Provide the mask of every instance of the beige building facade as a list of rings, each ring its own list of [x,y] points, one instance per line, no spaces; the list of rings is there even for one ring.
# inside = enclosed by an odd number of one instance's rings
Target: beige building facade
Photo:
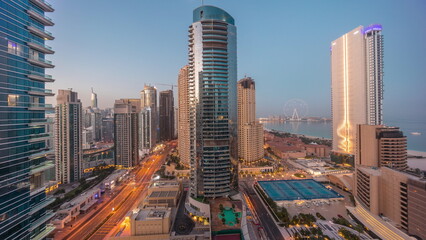
[[[263,158],[264,154],[264,148],[263,125],[256,121],[256,115],[255,85],[254,79],[247,77],[240,80],[237,85],[238,107],[238,148],[239,158],[242,159],[245,165],[249,165]]]
[[[155,235],[167,234],[170,232],[171,222],[170,213],[171,215],[171,208],[153,208],[151,209],[144,209],[139,211],[139,212],[132,215],[130,221],[130,228],[132,236]]]
[[[408,168],[407,163],[407,139],[397,127],[388,127],[381,125],[364,125],[357,125],[357,133],[356,148],[355,161],[357,165],[376,167],[382,167],[386,166],[395,169],[404,170]]]
[[[138,149],[139,137],[138,133],[139,127],[139,122],[138,111],[140,111],[140,99],[121,99],[115,101],[114,108],[114,137],[115,159],[115,165],[119,165],[125,168],[130,168],[134,166],[139,159],[139,153]]]
[[[426,229],[426,217],[424,213],[426,210],[426,179],[420,177],[409,173],[386,167],[378,168],[374,167],[358,166],[356,172],[356,181],[354,194],[357,200],[373,215],[381,215],[385,219],[391,220],[391,224],[397,228],[410,235],[418,236],[424,239],[426,235],[423,229]]]
[[[190,161],[190,124],[189,97],[188,80],[189,82],[188,73],[188,64],[180,69],[178,77],[178,149],[181,163],[189,167]]]
[[[71,183],[79,180],[82,175],[83,150],[82,139],[83,132],[82,105],[77,93],[70,90],[59,90],[57,97],[57,104],[55,108],[55,125],[54,129],[55,135],[55,165],[56,181],[63,184]]]
[[[333,136],[333,151],[338,153],[349,154],[353,155],[355,151],[355,145],[357,125],[361,124],[378,125],[382,123],[383,76],[383,38],[381,34],[382,29],[381,25],[371,25],[367,27],[360,26],[345,34],[331,43],[331,66],[332,100]]]
[[[182,192],[183,191],[181,182],[177,181],[153,181],[148,188],[147,198],[144,201],[144,207],[177,207],[178,202]]]

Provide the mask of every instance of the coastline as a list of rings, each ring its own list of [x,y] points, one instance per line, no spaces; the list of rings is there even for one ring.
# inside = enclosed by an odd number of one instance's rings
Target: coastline
[[[411,158],[419,156],[425,158],[426,158],[426,152],[414,150],[409,150],[409,149],[407,150],[408,158]],[[313,136],[302,134],[298,134],[290,133],[300,137],[301,136],[313,139],[317,139],[332,140],[331,138],[327,138],[315,136]],[[278,130],[267,129],[269,128],[264,127],[264,130],[268,132],[272,132],[274,131],[282,133],[289,133],[291,132],[287,132]]]
[[[415,157],[419,156],[425,158],[426,158],[426,152],[411,150],[407,150],[407,153],[409,158],[411,157]]]

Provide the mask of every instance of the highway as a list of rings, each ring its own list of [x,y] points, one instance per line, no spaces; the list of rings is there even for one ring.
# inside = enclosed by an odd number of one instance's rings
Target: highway
[[[267,236],[267,240],[283,240],[284,238],[282,235],[275,222],[269,214],[268,210],[265,207],[254,191],[253,187],[250,186],[245,182],[240,185],[242,187],[246,194],[249,198],[250,202],[249,207],[255,210],[255,212]]]
[[[70,234],[62,239],[77,240],[100,240],[106,237],[111,230],[124,219],[127,213],[135,207],[142,199],[143,193],[146,189],[153,175],[161,166],[165,162],[166,158],[172,147],[168,146],[159,154],[155,154],[145,158],[143,167],[139,167],[136,169],[135,182],[128,182],[126,186],[109,202],[101,208],[96,210],[98,212],[84,223],[75,227]]]

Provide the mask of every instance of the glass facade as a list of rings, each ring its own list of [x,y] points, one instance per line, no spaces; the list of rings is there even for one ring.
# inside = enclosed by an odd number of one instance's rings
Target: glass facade
[[[237,93],[236,89],[237,79],[236,30],[233,18],[222,9],[212,6],[202,6],[194,10],[194,21],[189,30],[189,88],[190,124],[191,193],[191,197],[222,197],[230,194],[231,190],[237,186],[237,168],[238,162],[237,151]]]
[[[46,55],[54,53],[52,49],[45,44],[45,40],[52,40],[53,36],[48,32],[44,30],[45,26],[52,26],[53,22],[45,16],[45,12],[52,12],[53,8],[47,3],[42,0],[33,0],[11,1],[1,0],[0,5],[0,160],[0,239],[42,239],[54,229],[45,223],[54,215],[44,208],[52,201],[45,196],[44,171],[53,165],[46,156],[51,151],[48,143],[50,135],[46,130],[51,123],[46,120],[45,111],[51,109],[51,105],[45,104],[45,97],[54,95],[50,91],[45,89],[45,82],[54,82],[51,76],[45,74],[45,68],[53,68],[52,63],[46,59]]]

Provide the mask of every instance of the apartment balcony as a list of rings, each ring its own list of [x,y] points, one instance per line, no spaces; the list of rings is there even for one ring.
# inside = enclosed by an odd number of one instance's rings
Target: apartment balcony
[[[36,41],[32,39],[31,38],[27,44],[30,48],[34,49],[46,54],[52,54],[54,53],[53,49],[49,46],[42,43]]]
[[[37,6],[41,8],[43,11],[48,12],[53,12],[54,10],[52,6],[52,5],[47,2],[43,0],[30,0],[31,2],[32,3]]]
[[[32,240],[41,240],[46,238],[49,234],[53,232],[56,228],[53,224],[47,224],[45,230],[39,233],[38,235],[34,236],[31,237]]]
[[[30,139],[28,140],[30,143],[35,142],[44,141],[49,139],[53,139],[52,138],[51,134],[47,133],[42,133],[40,134],[34,134],[30,135]]]
[[[35,88],[31,88],[28,92],[28,94],[32,95],[41,96],[54,96],[54,92],[53,94],[52,90],[48,89]]]
[[[45,161],[44,163],[35,166],[31,166],[30,171],[30,175],[37,174],[35,173],[43,172],[47,170],[55,167],[55,165],[54,163],[49,161]]]
[[[28,78],[39,81],[46,82],[52,82],[56,81],[51,77],[53,76],[41,73],[31,71],[30,74],[27,75]]]
[[[29,124],[27,125],[32,126],[38,126],[42,125],[53,124],[53,120],[51,119],[47,119],[43,118],[41,119],[31,119]]]
[[[32,57],[31,56],[26,60],[29,62],[34,65],[45,68],[54,68],[54,66],[51,61],[41,58],[38,58]]]
[[[28,110],[34,110],[32,111],[39,110],[43,110],[45,111],[50,110],[54,110],[54,108],[52,104],[36,103],[29,103]],[[38,125],[40,125],[39,123]]]
[[[39,13],[32,8],[30,7],[31,8],[27,10],[27,12],[29,15],[29,16],[46,26],[53,26],[54,24],[52,20],[48,17]]]
[[[44,223],[48,222],[55,214],[51,210],[47,210],[49,211],[46,211],[46,214],[35,221],[31,223],[30,230],[31,231],[32,231]]]
[[[31,207],[30,215],[31,215],[44,208],[47,207],[47,206],[55,201],[55,198],[51,197],[47,197],[47,198],[38,204],[34,206]]]
[[[30,32],[31,33],[36,35],[44,39],[49,40],[53,40],[54,38],[51,32],[47,31],[42,28],[41,28],[34,24],[30,23],[31,24],[27,27]]]
[[[36,159],[41,157],[45,157],[49,154],[54,154],[54,151],[50,149],[49,149],[47,150],[46,150],[39,152],[31,154],[29,157],[30,160]]]

